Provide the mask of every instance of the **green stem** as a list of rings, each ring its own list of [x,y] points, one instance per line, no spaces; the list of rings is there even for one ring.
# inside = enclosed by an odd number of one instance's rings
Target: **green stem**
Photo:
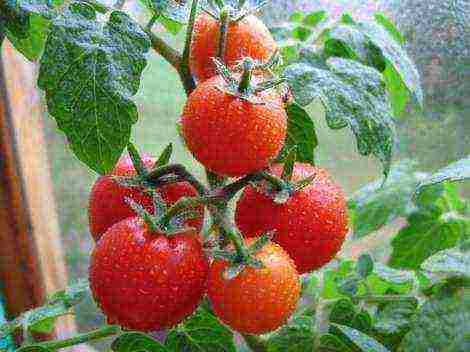
[[[157,20],[159,16],[160,15],[153,15],[145,27],[146,32],[147,31],[151,31],[153,26]]]
[[[36,344],[37,345],[45,348],[51,350],[56,350],[96,340],[105,338],[114,335],[121,333],[121,328],[118,326],[112,326],[106,325],[96,330],[86,333],[80,334],[71,338],[62,340],[52,341],[48,341]]]
[[[263,171],[259,173],[260,178],[261,178],[267,181],[278,190],[283,190],[285,186],[285,182],[281,179],[267,172]]]
[[[262,178],[259,174],[251,174],[239,179],[236,181],[227,185],[220,190],[220,195],[227,201],[229,201],[234,198],[237,193],[252,182],[256,181]]]
[[[360,296],[355,296],[354,299],[362,301],[365,301],[369,303],[381,303],[386,302],[411,301],[415,301],[417,297],[413,296],[391,295],[362,295]]]
[[[206,177],[211,190],[215,190],[216,189],[224,186],[226,182],[227,179],[225,177],[221,176],[218,175],[206,169]]]
[[[238,5],[238,6],[240,9],[245,5],[246,1],[247,0],[239,0]]]
[[[240,233],[236,229],[234,225],[229,223],[226,212],[221,212],[222,216],[218,215],[219,211],[210,211],[215,223],[220,227],[224,239],[228,239],[232,243],[239,258],[249,258],[249,252]]]
[[[193,209],[198,207],[202,205],[206,205],[211,202],[210,198],[204,197],[186,197],[180,199],[172,206],[165,212],[159,220],[160,225],[164,227],[168,226],[168,225],[173,218],[178,215],[182,212],[190,208]]]
[[[224,58],[225,56],[227,38],[229,22],[230,20],[230,16],[229,11],[227,7],[225,7],[221,10],[220,15],[220,34],[218,51],[217,56],[222,62],[225,62]]]
[[[261,338],[255,335],[246,334],[242,334],[242,336],[246,343],[249,348],[254,352],[267,352],[267,347],[265,341]]]
[[[186,93],[188,95],[195,89],[196,83],[192,75],[189,62],[190,60],[191,48],[193,36],[194,28],[199,2],[199,0],[193,0],[191,5],[191,9],[189,18],[187,31],[186,33],[185,44],[182,57],[179,73],[182,82]]]
[[[202,196],[207,195],[208,191],[204,185],[200,182],[190,173],[187,170],[183,165],[179,164],[173,164],[171,165],[167,165],[156,169],[151,172],[147,175],[147,181],[152,182],[159,182],[160,177],[167,176],[173,174],[180,177],[180,178],[185,180],[195,187],[198,193]]]
[[[245,94],[249,91],[251,84],[252,77],[252,73],[254,68],[254,63],[253,59],[249,58],[245,58],[242,64],[243,70],[242,76],[239,85],[238,90],[241,94]]]
[[[162,39],[154,34],[151,30],[147,29],[146,28],[146,32],[150,39],[151,40],[152,48],[159,54],[169,63],[180,73],[181,63],[182,59],[180,54],[177,50],[173,48]]]
[[[214,1],[219,9],[222,10],[225,6],[225,1],[223,0],[214,0]]]

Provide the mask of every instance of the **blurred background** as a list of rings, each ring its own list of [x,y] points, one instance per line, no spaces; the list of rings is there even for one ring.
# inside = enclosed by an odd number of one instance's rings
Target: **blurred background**
[[[416,161],[417,169],[424,171],[436,170],[470,153],[470,31],[458,24],[456,6],[470,14],[470,0],[391,0],[387,1],[335,0],[274,0],[262,15],[270,26],[282,24],[294,10],[309,11],[324,9],[330,13],[330,22],[345,12],[351,12],[356,18],[368,19],[377,11],[382,11],[393,19],[407,39],[407,50],[416,63],[421,74],[426,100],[425,111],[416,112],[411,109],[398,120],[399,139],[395,159],[411,158]],[[53,119],[44,113],[44,121],[48,151],[62,236],[66,250],[66,260],[71,281],[87,275],[89,255],[93,245],[88,229],[87,206],[89,191],[97,176],[74,158],[67,146],[64,136],[57,130]],[[155,54],[150,52],[140,91],[135,99],[139,107],[140,119],[134,128],[132,139],[141,150],[157,156],[170,141],[175,145],[173,160],[182,163],[198,175],[202,177],[202,169],[183,147],[175,127],[185,100],[185,96],[176,74],[164,60]],[[362,186],[380,177],[382,169],[375,159],[358,156],[354,139],[349,130],[333,131],[328,129],[324,121],[322,107],[312,106],[320,144],[316,156],[318,165],[329,170],[349,195]],[[86,301],[77,310],[77,318],[80,329],[89,329],[104,321],[92,301]],[[137,2],[127,1],[125,6],[138,18],[146,19],[143,8]],[[179,47],[182,37],[162,36]],[[376,247],[383,245],[382,239]],[[469,195],[468,189],[462,191]]]

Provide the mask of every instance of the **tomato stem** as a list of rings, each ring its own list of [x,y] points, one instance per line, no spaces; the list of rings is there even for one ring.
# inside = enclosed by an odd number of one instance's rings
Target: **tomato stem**
[[[228,29],[230,18],[229,8],[225,7],[221,10],[220,15],[220,34],[218,52],[218,58],[223,62],[225,62],[224,58],[225,56],[226,43],[227,39]]]
[[[48,350],[55,350],[72,346],[85,343],[91,341],[102,339],[110,336],[118,334],[121,332],[121,327],[114,325],[105,325],[105,326],[87,333],[80,334],[71,338],[62,340],[48,341],[40,343],[34,344],[34,346],[42,347]]]
[[[180,199],[174,204],[163,214],[159,220],[160,225],[164,228],[166,228],[174,217],[178,215],[184,211],[188,209],[192,209],[196,208],[200,206],[209,204],[210,200],[208,197],[185,197]]]
[[[192,74],[191,71],[189,62],[190,60],[191,47],[193,38],[194,26],[196,18],[199,0],[193,0],[191,4],[191,8],[190,13],[186,35],[184,48],[180,67],[178,71],[186,93],[188,95],[195,89],[196,83]]]
[[[160,177],[166,176],[170,174],[174,174],[184,180],[185,180],[191,184],[201,196],[207,195],[208,191],[206,187],[200,182],[190,173],[187,170],[183,165],[179,164],[173,164],[169,165],[165,165],[150,172],[147,176],[147,180],[151,182],[159,182]]]
[[[239,93],[243,94],[247,94],[249,91],[251,87],[252,74],[255,64],[252,58],[245,58],[243,61],[242,65],[243,71],[240,83],[238,89]]]

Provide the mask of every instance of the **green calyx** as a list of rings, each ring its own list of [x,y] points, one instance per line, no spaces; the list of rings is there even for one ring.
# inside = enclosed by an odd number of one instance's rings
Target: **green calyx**
[[[222,250],[220,249],[212,250],[210,254],[213,258],[223,260],[229,262],[229,267],[224,271],[224,280],[231,280],[237,277],[246,268],[250,267],[260,269],[264,267],[264,265],[260,260],[256,258],[256,254],[262,250],[272,239],[274,235],[274,232],[269,232],[259,237],[256,241],[249,246],[245,247],[247,251],[242,254],[233,250]]]
[[[201,203],[195,203],[190,204],[187,200],[192,200],[192,198],[184,198],[171,207],[167,206],[160,194],[156,192],[152,192],[153,205],[155,210],[155,214],[152,214],[139,204],[130,198],[125,199],[128,204],[135,212],[139,217],[143,219],[151,232],[154,233],[164,234],[170,236],[188,231],[190,228],[184,225],[187,220],[196,218],[202,215],[193,209]]]
[[[250,15],[255,14],[261,11],[270,1],[270,0],[261,1],[260,3],[254,6],[250,6],[246,0],[241,0],[235,5],[227,5],[224,0],[213,0],[208,2],[210,7],[204,7],[201,9],[215,19],[222,22],[223,16],[224,11],[228,13],[229,17],[229,23],[235,23],[240,21]]]
[[[226,83],[224,87],[220,87],[221,90],[230,95],[241,98],[254,104],[264,104],[257,96],[260,92],[274,88],[283,83],[284,83],[284,79],[279,79],[275,78],[254,84],[253,81],[253,74],[257,72],[264,72],[272,67],[271,64],[271,60],[267,63],[261,63],[249,57],[246,57],[237,65],[231,70],[224,64],[219,59],[215,58],[213,60],[217,72],[223,79]]]

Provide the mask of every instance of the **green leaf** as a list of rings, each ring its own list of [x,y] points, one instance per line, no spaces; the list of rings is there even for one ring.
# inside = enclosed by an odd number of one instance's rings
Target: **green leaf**
[[[305,26],[298,26],[293,29],[291,34],[293,38],[294,38],[303,42],[308,40],[312,33],[312,30],[309,28]]]
[[[156,168],[164,166],[168,164],[171,158],[173,150],[173,146],[171,142],[163,151],[156,162],[154,167]]]
[[[4,23],[6,30],[6,35],[15,48],[23,54],[28,60],[33,61],[38,59],[44,48],[49,28],[49,22],[48,18],[54,15],[52,11],[53,7],[62,4],[61,0],[50,2],[46,0],[9,0],[0,3],[0,27]]]
[[[470,346],[469,331],[470,333],[470,296],[468,291],[439,299],[432,299],[424,304],[420,309],[417,317],[414,322],[410,331],[405,337],[401,345],[401,351],[408,352],[426,352],[430,351],[463,352],[468,351]]]
[[[374,273],[380,278],[387,282],[399,285],[404,284],[409,284],[414,282],[415,278],[413,272],[394,269],[387,266],[381,263],[375,263],[374,268]]]
[[[329,317],[329,321],[333,323],[342,324],[350,324],[353,320],[356,314],[356,310],[354,305],[350,299],[339,299],[333,306],[330,313]]]
[[[401,79],[397,79],[398,73],[394,67],[387,62],[385,70],[383,74],[387,87],[392,105],[395,117],[399,117],[404,112],[407,105],[410,99],[410,93],[404,83]]]
[[[354,273],[355,267],[354,261],[347,260],[340,263],[337,269],[329,269],[324,272],[323,279],[323,289],[321,295],[322,298],[327,299],[334,299],[348,297],[340,291],[339,287],[344,280],[349,276]]]
[[[407,216],[413,207],[412,200],[412,196],[418,183],[426,177],[426,174],[414,171],[416,167],[416,162],[406,159],[392,165],[389,176],[385,182],[381,179],[366,185],[354,193],[348,200],[348,206],[351,219],[354,238],[361,238],[370,234],[376,231],[400,217]]]
[[[116,339],[113,342],[111,346],[111,350],[115,352],[167,352],[168,350],[160,342],[145,334],[140,332],[128,332],[121,335]]]
[[[267,352],[304,352],[312,350],[314,345],[316,336],[314,328],[314,324],[315,322],[313,317],[303,316],[294,319],[270,336],[267,342]]]
[[[371,337],[357,330],[347,326],[332,323],[330,326],[330,328],[334,333],[346,338],[358,348],[362,351],[367,352],[389,352],[386,348],[374,339]]]
[[[356,137],[359,153],[365,156],[373,154],[382,162],[385,176],[389,173],[395,134],[390,103],[387,94],[385,84],[379,72],[355,61],[338,58],[329,59],[325,66],[318,66],[318,59],[314,57],[304,57],[304,62],[291,65],[287,67],[284,74],[288,80],[297,103],[303,106],[310,104],[315,98],[319,98],[325,107],[327,123],[330,128],[335,129],[343,128],[349,125]]]
[[[408,218],[408,225],[399,231],[392,241],[393,252],[389,261],[389,265],[394,268],[411,269],[418,269],[423,261],[434,254],[442,250],[450,248],[456,245],[458,241],[468,236],[470,227],[470,219],[459,214],[462,209],[462,202],[459,198],[458,192],[455,186],[450,184],[439,184],[431,188],[420,194],[416,202],[417,208]]]
[[[392,302],[387,304],[379,310],[374,320],[374,330],[380,334],[387,335],[392,335],[400,333],[409,329],[411,325],[412,319],[417,309],[418,301],[399,301],[397,302]]]
[[[364,254],[359,257],[357,264],[356,270],[359,276],[363,278],[365,278],[370,275],[373,271],[374,267],[374,263],[372,257],[368,254]]]
[[[378,50],[386,61],[388,63],[395,69],[396,79],[400,79],[408,89],[410,93],[416,100],[419,105],[423,106],[423,93],[421,88],[420,77],[416,67],[405,51],[382,26],[377,25],[373,23],[362,23],[357,25],[370,41],[372,52]]]
[[[102,23],[96,21],[96,13],[90,6],[74,2],[64,13],[53,21],[40,68],[38,84],[45,91],[49,113],[56,119],[59,129],[66,134],[71,148],[77,157],[95,171],[104,174],[111,171],[129,140],[132,125],[137,121],[137,108],[130,99],[138,90],[142,71],[146,65],[145,54],[150,46],[149,40],[138,24],[125,14],[118,11],[111,12],[108,22]]]
[[[321,352],[325,351],[326,352],[351,352],[353,351],[351,347],[349,346],[344,342],[337,336],[333,334],[328,333],[320,337],[320,344],[319,351]]]
[[[169,20],[182,24],[187,23],[188,18],[189,14],[189,10],[191,1],[185,1],[163,0],[146,0],[149,4],[149,9],[153,11],[155,14],[160,15]]]
[[[330,31],[325,42],[324,50],[327,57],[336,56],[355,60],[377,69],[384,74],[387,89],[391,97],[395,114],[398,115],[402,112],[407,103],[410,96],[413,96],[419,105],[423,106],[423,93],[421,87],[419,74],[414,64],[401,46],[385,28],[380,25],[372,23],[353,23],[351,24],[341,24],[334,28]]]
[[[9,35],[8,37],[10,41],[16,49],[22,53],[28,60],[33,61],[37,60],[39,58],[43,51],[47,36],[49,27],[49,21],[39,15],[35,14],[31,14],[29,18],[29,24],[28,33],[25,38],[20,38],[13,35]]]
[[[236,349],[233,338],[233,333],[226,327],[219,322],[217,318],[205,309],[199,308],[197,312],[182,324],[181,324],[170,332],[167,338],[166,343],[167,348],[171,351],[200,352],[200,351],[209,352],[235,352]]]
[[[17,318],[5,324],[0,326],[0,338],[4,336],[8,335],[21,328],[26,328],[30,330],[42,332],[42,330],[48,330],[55,319],[60,316],[70,313],[70,309],[82,301],[89,293],[88,281],[84,280],[81,280],[74,284],[68,287],[64,290],[56,293],[48,299],[45,305],[26,312],[21,315]]]
[[[352,16],[352,15],[348,13],[344,13],[341,17],[340,22],[344,24],[355,24],[356,22]]]
[[[463,251],[458,248],[454,248],[442,251],[441,251],[430,257],[422,263],[421,268],[426,271],[434,274],[445,275],[446,277],[455,276],[465,276],[470,278],[470,253]]]
[[[289,20],[290,22],[299,23],[300,23],[304,20],[305,16],[303,12],[301,11],[295,11],[290,15]]]
[[[470,179],[470,155],[465,158],[453,163],[433,174],[429,177],[422,181],[419,185],[416,192],[418,193],[430,186],[436,184],[447,181],[453,182],[466,180]]]
[[[288,151],[295,147],[296,149],[296,160],[299,162],[314,164],[314,150],[318,145],[318,141],[314,123],[307,111],[297,104],[294,103],[287,106],[288,121],[287,137],[285,147]]]
[[[308,14],[303,20],[303,24],[310,27],[315,27],[320,23],[325,20],[328,16],[327,12],[323,10],[319,10],[321,11],[315,11]]]
[[[374,17],[377,23],[384,27],[396,42],[401,45],[404,45],[406,41],[404,37],[400,32],[391,19],[386,16],[385,14],[379,12],[374,14]]]
[[[42,333],[47,334],[52,332],[55,326],[56,319],[57,318],[53,317],[51,318],[45,319],[29,326],[29,331],[38,333]]]

